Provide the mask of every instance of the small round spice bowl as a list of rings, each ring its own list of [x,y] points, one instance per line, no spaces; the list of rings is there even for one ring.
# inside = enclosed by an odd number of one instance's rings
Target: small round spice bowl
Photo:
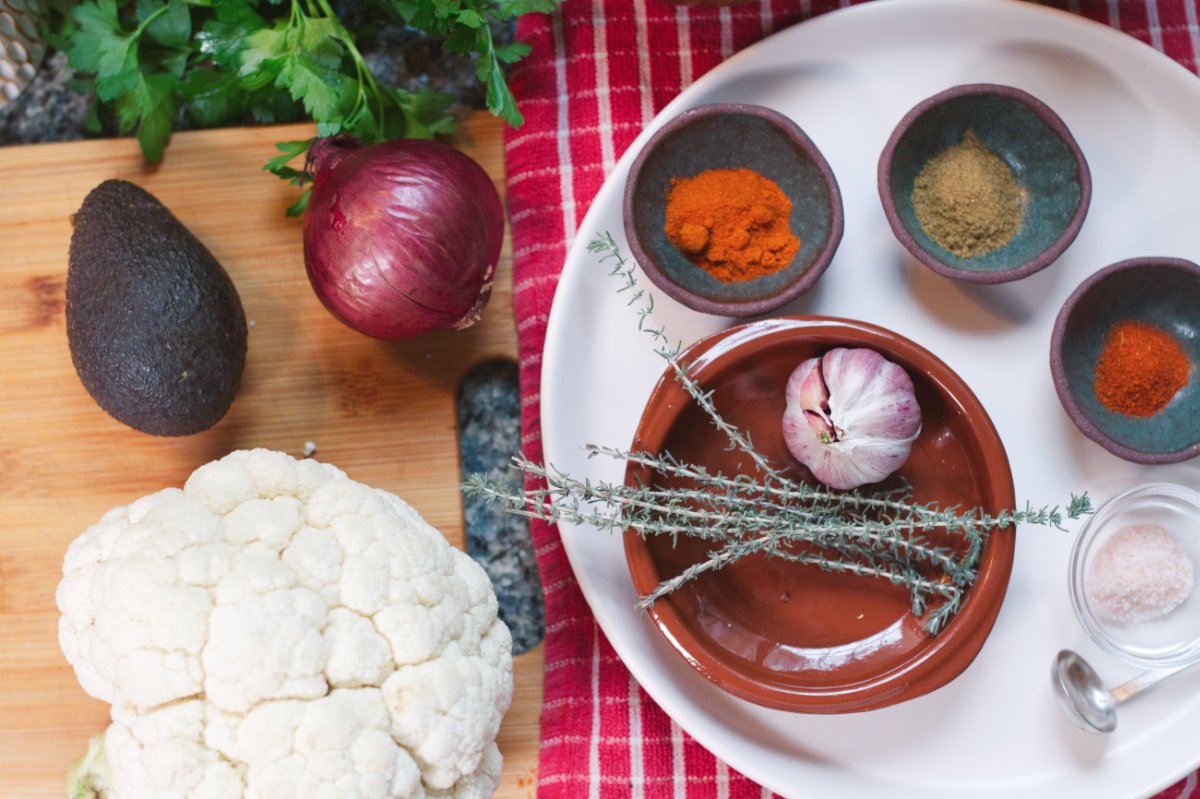
[[[1083,434],[1122,459],[1145,464],[1163,464],[1187,460],[1200,454],[1200,371],[1200,265],[1178,258],[1147,257],[1125,260],[1103,268],[1083,281],[1065,302],[1056,319],[1050,344],[1050,366],[1057,394],[1068,415]]]
[[[702,313],[741,317],[770,313],[813,287],[830,263],[843,235],[843,210],[839,188],[829,165],[811,139],[790,118],[765,107],[741,104],[710,104],[693,108],[668,121],[649,138],[630,168],[624,192],[624,226],[630,252],[651,282],[673,299]]]
[[[1178,484],[1158,483],[1135,487],[1109,500],[1089,518],[1076,539],[1071,553],[1068,579],[1073,607],[1084,629],[1101,649],[1127,662],[1145,668],[1167,668],[1200,662],[1200,593],[1194,589],[1200,562],[1200,493]]]
[[[1043,102],[1019,88],[993,84],[969,84],[952,87],[920,102],[901,119],[880,156],[877,179],[882,205],[896,238],[918,261],[942,276],[974,283],[993,284],[1019,280],[1048,267],[1067,249],[1079,232],[1090,204],[1091,180],[1088,165],[1076,141],[1061,118]]]

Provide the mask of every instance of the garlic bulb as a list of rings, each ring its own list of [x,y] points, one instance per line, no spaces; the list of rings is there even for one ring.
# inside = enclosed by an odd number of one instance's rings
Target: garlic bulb
[[[922,425],[912,381],[904,369],[872,350],[838,348],[803,362],[792,373],[785,388],[786,408],[783,419],[783,436],[790,453],[813,473],[816,479],[835,489],[849,489],[880,481],[898,469],[907,459]]]

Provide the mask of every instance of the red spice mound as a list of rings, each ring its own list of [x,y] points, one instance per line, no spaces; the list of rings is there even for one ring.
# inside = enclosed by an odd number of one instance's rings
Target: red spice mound
[[[744,281],[779,271],[790,264],[800,247],[800,240],[791,233],[789,223],[792,203],[775,182],[750,169],[710,169],[691,177],[674,179],[668,196],[665,231],[670,241],[696,264],[724,283]]]
[[[1188,381],[1189,363],[1187,356],[1174,337],[1159,328],[1144,322],[1124,321],[1115,325],[1108,333],[1094,373],[1094,391],[1101,404],[1111,411],[1137,417],[1149,417],[1161,411]]]

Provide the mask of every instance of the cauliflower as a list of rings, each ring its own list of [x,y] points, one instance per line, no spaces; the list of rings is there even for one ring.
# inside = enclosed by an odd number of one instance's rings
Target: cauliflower
[[[495,738],[512,694],[511,635],[497,616],[497,600],[486,574],[399,498],[356,482],[330,465],[264,450],[235,452],[194,472],[183,489],[167,489],[111,511],[69,546],[57,595],[60,645],[86,692],[112,704],[111,725],[73,773],[67,796],[99,796],[108,799],[245,799],[389,797],[490,797],[498,784],[501,761]]]

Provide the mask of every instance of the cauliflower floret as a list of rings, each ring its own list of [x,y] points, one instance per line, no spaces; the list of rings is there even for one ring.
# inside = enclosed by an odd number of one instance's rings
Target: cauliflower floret
[[[189,700],[142,712],[114,705],[111,724],[104,737],[104,748],[110,769],[111,793],[114,797],[154,797],[158,799],[238,799],[242,796],[244,767],[225,758],[204,743],[206,713],[204,701]]]
[[[497,702],[512,695],[511,638],[505,627],[503,633],[496,633],[496,645],[506,647],[509,653],[500,659],[507,668],[496,669],[480,648],[474,655],[465,654],[454,642],[447,649],[446,656],[399,668],[383,685],[384,700],[392,714],[392,735],[410,749],[421,766],[426,783],[433,788],[450,789],[465,774],[478,768],[478,754],[493,741],[498,731],[500,717],[506,708],[498,708]],[[464,734],[472,737],[464,741]]]
[[[512,694],[511,634],[497,616],[497,600],[485,573],[396,496],[360,485],[332,466],[264,450],[238,451],[196,470],[182,490],[170,488],[108,513],[69,547],[58,592],[60,644],[86,692],[113,704],[112,722],[103,739],[110,772],[103,795],[112,799],[306,797],[451,797],[465,799],[489,796],[498,783],[501,760],[494,740]]]
[[[390,720],[378,689],[340,689],[314,701],[289,700],[263,703],[245,715],[227,714],[212,726],[221,730],[210,738],[210,744],[233,762],[248,763],[245,796],[249,799],[273,799],[277,797],[315,797],[321,799],[364,797],[425,796],[421,772],[412,757],[388,732]]]

